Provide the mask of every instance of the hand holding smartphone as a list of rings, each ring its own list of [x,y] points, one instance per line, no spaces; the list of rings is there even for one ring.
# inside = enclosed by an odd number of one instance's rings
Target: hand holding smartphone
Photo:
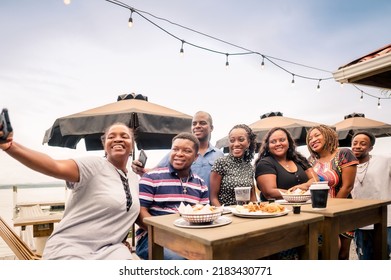
[[[5,108],[4,107],[0,115],[0,124],[1,130],[3,133],[3,134],[0,138],[0,143],[5,143],[9,134],[9,133],[13,131],[10,121],[8,113],[8,110]]]
[[[141,162],[143,168],[145,167],[147,159],[147,156],[144,150],[140,150],[140,152],[138,160],[139,161]]]

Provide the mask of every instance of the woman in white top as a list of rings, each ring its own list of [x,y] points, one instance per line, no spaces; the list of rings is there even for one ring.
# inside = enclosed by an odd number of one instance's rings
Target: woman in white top
[[[13,141],[13,133],[9,134],[5,143],[0,143],[0,148],[12,157],[33,170],[66,181],[67,186],[72,192],[67,203],[63,218],[47,241],[43,254],[43,259],[131,259],[131,253],[128,248],[123,242],[126,238],[129,230],[139,214],[138,181],[134,173],[128,178],[127,164],[129,156],[133,151],[133,131],[123,123],[116,123],[109,127],[102,138],[106,157],[93,156],[76,159],[56,160],[45,154],[27,148]],[[3,136],[2,127],[0,127],[0,137]]]

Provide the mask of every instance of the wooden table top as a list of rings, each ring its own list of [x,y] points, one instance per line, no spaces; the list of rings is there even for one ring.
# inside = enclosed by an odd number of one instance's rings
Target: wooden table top
[[[222,241],[245,236],[252,236],[284,229],[288,230],[299,225],[305,225],[311,223],[322,221],[324,217],[322,215],[310,213],[303,213],[296,215],[290,212],[288,215],[270,218],[245,218],[234,216],[233,214],[223,215],[232,219],[232,223],[224,226],[209,228],[182,228],[174,225],[174,221],[180,218],[178,214],[149,217],[144,219],[145,223],[171,232],[174,234],[189,238],[190,238],[204,244],[210,244]]]
[[[391,204],[391,200],[373,200],[355,199],[333,198],[328,198],[327,205],[325,209],[318,210],[312,209],[311,204],[301,205],[301,211],[304,212],[317,213],[325,216],[326,217],[332,217],[349,214],[350,213],[362,212],[364,210],[372,209]]]

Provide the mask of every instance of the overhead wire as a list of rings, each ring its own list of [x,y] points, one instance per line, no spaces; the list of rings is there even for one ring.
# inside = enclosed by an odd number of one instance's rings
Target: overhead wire
[[[278,68],[293,76],[292,83],[294,85],[294,78],[297,77],[304,79],[318,81],[316,89],[320,91],[320,82],[334,79],[334,76],[323,77],[321,78],[302,75],[291,71],[277,63],[274,61],[278,61],[314,70],[332,74],[332,71],[310,66],[284,59],[264,54],[238,45],[194,29],[174,22],[165,18],[157,16],[149,12],[137,9],[123,2],[115,0],[104,0],[108,2],[130,10],[132,14],[135,13],[145,20],[173,38],[180,41],[181,45],[181,54],[183,54],[183,45],[185,44],[206,51],[226,56],[226,66],[229,66],[228,57],[231,56],[258,55],[262,57],[262,68],[265,64],[265,60],[269,62]],[[155,19],[166,22],[170,24],[203,36],[242,50],[243,52],[235,52],[229,53],[206,47],[190,42],[179,37],[159,25],[144,15],[147,15]],[[356,85],[352,84],[362,94],[375,98],[380,102],[380,99],[391,99],[391,97],[379,97],[368,93],[358,88]]]

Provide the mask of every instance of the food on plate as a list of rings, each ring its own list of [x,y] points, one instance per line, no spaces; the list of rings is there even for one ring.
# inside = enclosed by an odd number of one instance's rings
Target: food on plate
[[[199,211],[210,212],[216,212],[221,211],[220,207],[212,206],[208,204],[207,205],[197,204],[192,206],[194,214],[195,213]]]
[[[307,190],[298,189],[292,190],[293,189],[288,189],[286,193],[286,194],[290,194],[301,195],[306,194]]]
[[[250,202],[250,203],[243,205],[238,205],[236,206],[236,210],[240,213],[251,213],[258,212],[273,213],[277,213],[284,212],[286,207],[277,203],[256,203]]]
[[[220,207],[212,206],[208,204],[204,205],[200,204],[190,205],[191,204],[183,205],[185,204],[181,202],[180,206],[178,208],[178,212],[181,214],[205,214],[221,212],[223,211],[223,207]]]

